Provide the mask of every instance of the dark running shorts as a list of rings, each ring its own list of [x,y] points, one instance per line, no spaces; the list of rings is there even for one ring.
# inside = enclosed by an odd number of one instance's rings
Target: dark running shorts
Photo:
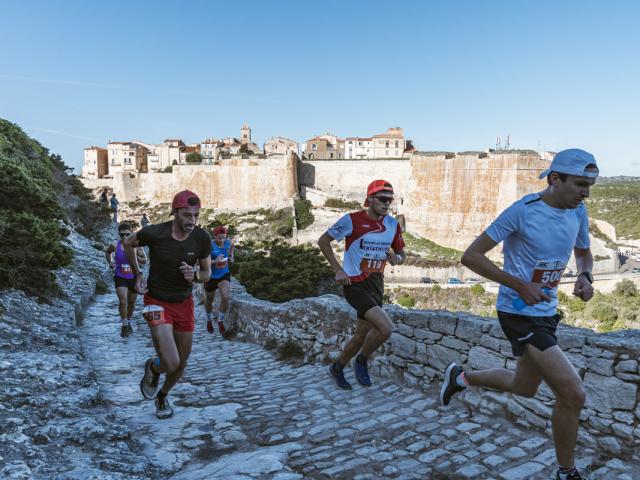
[[[128,288],[128,291],[133,294],[137,293],[136,289],[135,288],[135,278],[129,279],[117,276],[114,276],[115,289],[116,288],[124,287]]]
[[[223,277],[219,278],[210,278],[210,280],[204,284],[205,291],[208,292],[213,292],[218,288],[218,284],[223,281],[227,281],[230,282],[231,278],[231,277],[230,273],[226,273]]]
[[[513,355],[517,357],[523,355],[525,350],[525,345],[528,343],[542,351],[557,344],[556,330],[559,322],[559,315],[549,316],[530,316],[520,315],[498,311],[498,318],[503,331],[510,342],[512,347]]]
[[[364,316],[367,311],[377,306],[382,307],[383,302],[384,284],[383,275],[379,273],[372,273],[364,281],[343,286],[344,297],[347,301],[357,312],[358,318],[364,319]]]

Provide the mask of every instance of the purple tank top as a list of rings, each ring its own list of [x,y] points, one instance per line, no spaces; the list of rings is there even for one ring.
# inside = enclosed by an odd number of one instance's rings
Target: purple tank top
[[[115,257],[115,276],[127,279],[132,279],[135,277],[132,270],[120,241],[117,242]]]

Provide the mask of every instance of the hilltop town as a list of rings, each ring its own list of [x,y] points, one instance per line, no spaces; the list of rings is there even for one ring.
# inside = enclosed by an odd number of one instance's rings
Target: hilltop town
[[[86,179],[112,178],[114,174],[125,173],[171,172],[174,165],[198,164],[215,165],[234,156],[254,157],[285,156],[292,154],[304,159],[315,160],[361,159],[393,159],[408,158],[415,149],[411,140],[405,139],[402,127],[390,127],[387,132],[369,137],[349,137],[341,139],[329,133],[318,135],[306,141],[303,147],[296,141],[283,137],[273,137],[266,141],[261,149],[253,140],[251,128],[245,124],[241,128],[239,138],[231,137],[221,139],[209,138],[195,144],[185,144],[182,139],[166,139],[160,144],[151,144],[136,140],[126,141],[109,141],[106,147],[90,146],[84,149],[84,163],[81,176]]]

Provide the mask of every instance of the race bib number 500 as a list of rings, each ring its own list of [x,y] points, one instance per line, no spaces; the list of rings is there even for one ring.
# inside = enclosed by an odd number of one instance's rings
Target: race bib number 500
[[[363,273],[383,273],[386,263],[386,259],[377,260],[375,259],[363,258],[360,264],[360,268]]]
[[[534,268],[531,281],[535,283],[548,284],[552,287],[556,287],[559,283],[566,266],[565,262],[559,261],[538,260]]]

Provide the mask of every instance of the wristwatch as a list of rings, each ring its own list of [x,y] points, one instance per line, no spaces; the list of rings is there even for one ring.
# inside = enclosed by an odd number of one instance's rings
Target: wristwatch
[[[589,282],[591,285],[593,282],[593,277],[592,273],[588,271],[583,271],[585,272],[581,272],[578,276],[584,276]]]

